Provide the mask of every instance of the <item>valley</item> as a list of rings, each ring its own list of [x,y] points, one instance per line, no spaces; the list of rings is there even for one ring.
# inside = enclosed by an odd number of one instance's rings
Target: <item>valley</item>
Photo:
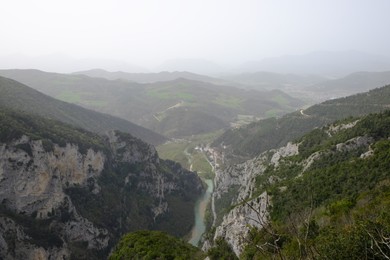
[[[319,253],[332,255],[334,234],[321,234],[330,230],[329,221],[341,221],[339,226],[332,226],[343,236],[349,236],[343,219],[358,216],[364,220],[364,229],[369,230],[370,221],[376,221],[387,206],[387,194],[386,147],[389,130],[387,126],[390,95],[390,87],[386,86],[346,97],[336,98],[312,105],[305,99],[297,100],[279,90],[255,91],[184,79],[175,79],[161,82],[135,83],[120,79],[110,80],[79,75],[54,74],[28,70],[24,71],[0,71],[0,75],[7,74],[20,79],[51,96],[71,102],[59,101],[14,80],[0,77],[1,153],[1,187],[0,230],[7,249],[12,240],[9,235],[24,231],[28,237],[18,237],[17,242],[20,249],[3,256],[35,254],[39,252],[48,256],[105,258],[109,251],[118,249],[115,245],[123,234],[130,232],[128,236],[138,240],[160,238],[160,233],[137,233],[138,229],[162,230],[183,239],[194,246],[178,244],[178,252],[191,252],[202,260],[206,254],[217,259],[223,254],[246,259],[258,258],[261,254],[271,258],[278,254],[294,258],[299,253],[309,259]],[[19,193],[12,193],[6,188],[15,170],[22,174],[34,176],[31,184],[14,187],[17,191],[31,194],[31,206],[20,204]],[[39,237],[28,225],[33,222],[42,229],[43,222],[51,224],[43,231],[52,242]],[[282,236],[289,238],[281,246],[258,250],[259,243],[273,243]],[[90,231],[91,236],[81,237],[68,229],[69,224]],[[304,239],[297,229],[310,230],[312,224],[321,232]],[[345,186],[338,186],[331,182],[321,187],[314,176],[333,179]],[[129,108],[145,126],[139,126],[126,120]],[[367,205],[377,215],[369,219],[359,204]],[[375,176],[368,180],[360,169],[374,169]],[[380,228],[387,232],[387,220],[378,219]],[[357,176],[350,180],[345,175],[345,168]],[[98,112],[111,113],[118,108],[118,117]],[[376,254],[381,247],[370,249],[368,254]],[[367,190],[362,183],[368,182],[374,191]],[[295,240],[300,241],[302,248],[295,249]],[[114,97],[123,99],[113,107]],[[320,243],[325,247],[317,248],[310,243]],[[374,203],[366,203],[366,198],[374,199]],[[101,93],[96,94],[91,90],[96,87]],[[376,239],[377,234],[370,230],[370,235]],[[140,139],[155,144],[155,148]],[[360,232],[357,226],[353,226],[354,232]],[[111,96],[103,97],[111,89]],[[384,202],[376,202],[376,198],[382,198]],[[297,190],[307,195],[296,195]],[[327,189],[337,190],[336,195]],[[27,215],[20,219],[17,214]],[[13,223],[10,228],[4,223]]]
[[[0,25],[0,260],[327,260],[390,260],[390,67],[389,0],[295,1],[216,0],[210,1],[188,0],[145,1],[73,0],[1,0]]]

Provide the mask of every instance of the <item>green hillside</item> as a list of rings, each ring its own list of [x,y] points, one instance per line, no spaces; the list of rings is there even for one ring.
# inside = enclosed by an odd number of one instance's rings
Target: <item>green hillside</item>
[[[91,69],[93,70],[82,71],[71,73],[77,75],[85,75],[90,77],[103,78],[110,80],[115,80],[119,79],[133,82],[142,83],[149,83],[165,81],[170,81],[182,78],[199,81],[222,85],[234,84],[227,81],[220,79],[198,74],[193,73],[184,71],[178,71],[172,72],[164,71],[157,73],[130,73],[119,71],[115,72],[111,72],[101,69]]]
[[[156,145],[166,140],[166,138],[158,134],[123,119],[89,110],[78,106],[54,99],[11,79],[0,77],[0,107],[13,109],[27,112],[64,122],[72,125],[86,129],[93,132],[101,134],[109,130],[115,129],[129,133],[150,143]]]
[[[109,80],[101,78],[92,78],[82,75],[70,75],[44,72],[35,70],[1,70],[0,74],[19,81],[55,98],[80,105],[87,108],[117,116],[148,128],[170,137],[181,137],[204,133],[227,127],[232,123],[241,123],[243,116],[249,118],[262,118],[272,116],[279,116],[295,109],[303,105],[301,101],[291,97],[280,91],[263,91],[247,90],[180,78],[172,81],[158,82],[147,84],[142,84],[121,80]],[[195,127],[193,122],[197,122]]]
[[[109,258],[110,260],[131,259],[200,259],[204,259],[205,257],[201,250],[185,242],[162,232],[156,231],[137,231],[139,232],[130,233],[122,237],[122,238]]]
[[[351,116],[359,116],[371,113],[383,111],[390,106],[390,86],[385,86],[368,92],[338,99],[330,100],[317,105],[312,106],[307,109],[294,112],[278,118],[271,118],[258,121],[237,129],[231,129],[227,131],[212,144],[216,147],[226,146],[225,153],[240,160],[244,160],[255,156],[264,151],[285,145],[287,142],[299,137],[317,127],[320,127],[335,120],[345,118]]]
[[[273,259],[277,258],[290,259],[387,259],[390,254],[389,239],[390,229],[390,111],[379,114],[371,114],[362,118],[351,118],[312,131],[295,142],[299,144],[299,154],[285,157],[276,165],[270,164],[262,175],[256,178],[257,194],[267,190],[271,200],[269,221],[262,230],[253,229],[247,246],[242,256],[243,259]]]

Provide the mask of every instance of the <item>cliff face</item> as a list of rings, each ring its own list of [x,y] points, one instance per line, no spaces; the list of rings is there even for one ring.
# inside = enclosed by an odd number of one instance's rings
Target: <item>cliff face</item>
[[[216,228],[214,236],[214,240],[220,237],[224,238],[232,248],[237,255],[241,253],[245,244],[247,236],[252,226],[260,228],[267,223],[268,211],[268,206],[270,202],[270,198],[266,192],[258,193],[256,186],[256,178],[262,175],[269,165],[277,166],[280,160],[285,157],[294,155],[298,153],[298,144],[288,143],[286,146],[276,150],[270,150],[244,163],[229,166],[225,169],[216,170],[215,187],[213,195],[216,211],[217,219],[213,220]],[[204,245],[205,251],[209,248],[213,241],[207,241]],[[226,212],[227,207],[231,209]]]
[[[182,237],[190,231],[194,220],[193,211],[194,202],[203,190],[202,183],[195,173],[189,172],[173,162],[159,160],[157,153],[153,147],[127,134],[112,131],[100,140],[104,149],[88,148],[80,149],[78,143],[57,144],[54,139],[47,146],[47,140],[34,138],[24,135],[1,141],[0,149],[0,259],[33,259],[94,258],[105,258],[123,233],[140,229],[160,229]]]

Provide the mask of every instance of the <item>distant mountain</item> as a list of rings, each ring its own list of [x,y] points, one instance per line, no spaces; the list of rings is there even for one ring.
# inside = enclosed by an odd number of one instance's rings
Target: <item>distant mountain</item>
[[[390,70],[390,57],[375,55],[354,51],[336,52],[322,51],[301,55],[289,55],[272,58],[267,58],[260,61],[254,61],[243,64],[239,69],[240,71],[245,72],[268,71],[280,73],[289,73],[305,75],[310,74],[314,74],[323,76],[338,77],[343,76],[358,71],[381,71]]]
[[[220,148],[231,158],[235,158],[240,161],[251,158],[267,150],[277,148],[287,144],[287,142],[297,138],[317,127],[320,127],[333,121],[351,116],[360,116],[372,113],[383,111],[390,107],[390,85],[375,89],[368,92],[346,97],[327,101],[317,105],[312,106],[307,109],[298,111],[285,115],[280,118],[271,118],[258,121],[237,129],[231,129],[227,131],[214,142],[213,146]]]
[[[373,87],[371,86],[384,86],[390,84],[390,71],[384,71],[382,72],[356,72],[339,79],[330,80],[322,82],[306,88],[307,91],[311,91],[319,94],[325,98],[329,98],[336,97],[345,96],[353,94],[360,92],[367,91]]]
[[[194,73],[211,76],[220,74],[226,71],[226,68],[208,60],[196,59],[171,59],[173,60],[168,60],[163,63],[154,70],[159,71],[167,71],[171,72],[178,71],[188,71]]]
[[[86,129],[93,132],[102,134],[106,131],[116,129],[131,134],[152,144],[159,144],[166,140],[166,138],[152,131],[132,123],[123,119],[89,110],[76,105],[57,100],[41,93],[29,87],[11,79],[0,77],[0,107],[10,108],[35,114],[45,117],[53,119]]]
[[[180,137],[204,133],[227,127],[232,123],[239,123],[261,117],[278,116],[302,106],[303,102],[280,91],[265,91],[247,90],[180,78],[172,81],[157,82],[150,84],[142,84],[120,80],[110,80],[99,78],[91,78],[84,75],[71,75],[45,72],[34,70],[2,70],[0,74],[17,80],[53,97],[98,111],[114,115],[136,123],[160,133],[172,137]]]
[[[33,68],[48,71],[64,73],[68,73],[76,71],[86,70],[91,68],[98,67],[113,71],[126,71],[134,73],[144,73],[149,71],[142,67],[131,64],[120,60],[92,58],[76,59],[60,53],[55,53],[53,54],[38,56],[30,56],[19,54],[9,55],[0,57],[0,69],[12,69],[16,68],[25,69],[29,69]]]
[[[238,83],[241,85],[257,89],[280,89],[301,88],[319,83],[328,80],[327,78],[315,75],[307,75],[285,74],[277,73],[265,71],[259,71],[251,73],[233,74],[222,76],[220,77],[228,81]]]
[[[220,79],[193,73],[184,71],[179,71],[169,72],[165,71],[157,73],[129,73],[120,71],[114,72],[110,72],[105,70],[99,69],[94,69],[90,70],[71,73],[77,75],[85,75],[91,77],[104,78],[110,80],[116,80],[120,79],[140,83],[153,83],[163,81],[170,81],[175,80],[181,78],[192,80],[201,81],[216,84],[229,84],[227,81]]]

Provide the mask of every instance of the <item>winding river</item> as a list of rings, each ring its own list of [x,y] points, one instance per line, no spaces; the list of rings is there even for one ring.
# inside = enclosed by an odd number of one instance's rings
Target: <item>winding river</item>
[[[211,179],[206,179],[204,180],[207,185],[208,186],[206,191],[202,197],[196,202],[195,209],[195,223],[194,227],[192,231],[191,238],[189,241],[192,245],[197,246],[199,241],[200,240],[203,233],[205,232],[206,228],[204,221],[206,208],[207,208],[207,204],[209,203],[211,195],[213,191],[213,180]]]

